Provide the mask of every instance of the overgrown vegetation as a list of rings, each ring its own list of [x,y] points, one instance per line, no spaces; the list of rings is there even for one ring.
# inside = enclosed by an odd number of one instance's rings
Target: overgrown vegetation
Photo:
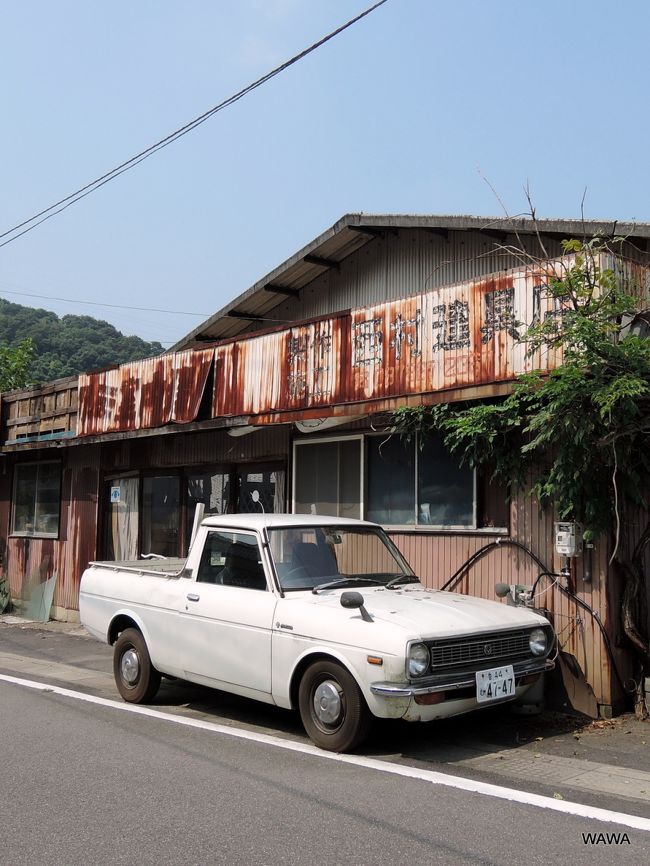
[[[641,304],[647,302],[642,287],[623,285],[612,269],[602,266],[603,256],[620,247],[621,238],[609,243],[597,238],[587,241],[566,241],[564,251],[574,257],[551,266],[540,258],[529,263],[546,276],[548,290],[563,314],[540,319],[523,337],[529,353],[561,352],[561,364],[549,372],[538,371],[519,376],[510,395],[497,402],[398,409],[393,418],[393,429],[406,439],[437,429],[452,452],[473,467],[491,467],[495,477],[516,487],[529,487],[544,508],[554,507],[559,518],[582,522],[587,540],[610,535],[614,572],[623,583],[622,625],[645,674],[650,670],[644,554],[650,542],[650,523],[648,519],[650,404],[650,338],[622,327],[637,315]],[[635,543],[631,543],[629,527],[640,524]]]
[[[12,347],[0,344],[0,392],[23,387],[28,383],[30,368],[33,362],[34,352],[33,341],[28,338]]]
[[[136,336],[125,336],[109,323],[87,316],[67,315],[60,318],[54,312],[22,306],[0,299],[0,390],[21,387],[27,384],[47,382],[59,378],[151,356],[164,351],[159,342],[148,342]]]

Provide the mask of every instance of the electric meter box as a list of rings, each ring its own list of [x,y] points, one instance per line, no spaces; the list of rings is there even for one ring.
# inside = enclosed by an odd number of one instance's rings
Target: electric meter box
[[[558,554],[568,557],[576,557],[582,553],[583,543],[583,532],[582,527],[579,523],[573,522],[555,522],[555,549]]]

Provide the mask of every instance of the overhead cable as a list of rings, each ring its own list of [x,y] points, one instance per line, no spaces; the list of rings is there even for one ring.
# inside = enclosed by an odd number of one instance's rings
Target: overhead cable
[[[82,199],[117,177],[196,128],[218,112],[231,105],[293,65],[389,1],[380,0],[370,7],[280,65],[170,134],[98,178],[92,181],[29,218],[0,234],[0,239],[5,238],[0,247],[7,245]]]
[[[0,295],[8,294],[17,296],[59,301],[86,305],[147,312],[153,312],[177,315],[185,315],[206,318],[211,314],[184,311],[160,309],[156,308],[121,305],[101,302],[96,302],[53,296],[14,291],[0,288]]]

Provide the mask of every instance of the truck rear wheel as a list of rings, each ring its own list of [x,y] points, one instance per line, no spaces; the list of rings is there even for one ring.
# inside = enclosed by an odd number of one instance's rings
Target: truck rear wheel
[[[113,671],[115,680],[118,690],[125,701],[135,703],[148,703],[155,697],[160,685],[161,675],[152,665],[146,643],[142,635],[137,629],[129,628],[120,634],[114,646]]]
[[[299,706],[301,718],[306,731],[311,740],[322,749],[338,752],[351,751],[365,739],[370,725],[370,714],[362,694],[354,678],[345,667],[335,661],[323,660],[313,663],[305,672],[299,686]]]

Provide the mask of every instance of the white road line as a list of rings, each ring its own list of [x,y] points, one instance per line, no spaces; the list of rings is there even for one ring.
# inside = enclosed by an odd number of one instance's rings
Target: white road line
[[[147,707],[107,699],[35,681],[0,674],[0,680],[42,692],[47,692],[93,704],[229,736],[341,763],[348,764],[452,788],[564,813],[650,832],[650,819],[553,798],[429,770],[415,768],[367,757],[326,752],[310,744],[281,738],[207,721],[174,715]]]

